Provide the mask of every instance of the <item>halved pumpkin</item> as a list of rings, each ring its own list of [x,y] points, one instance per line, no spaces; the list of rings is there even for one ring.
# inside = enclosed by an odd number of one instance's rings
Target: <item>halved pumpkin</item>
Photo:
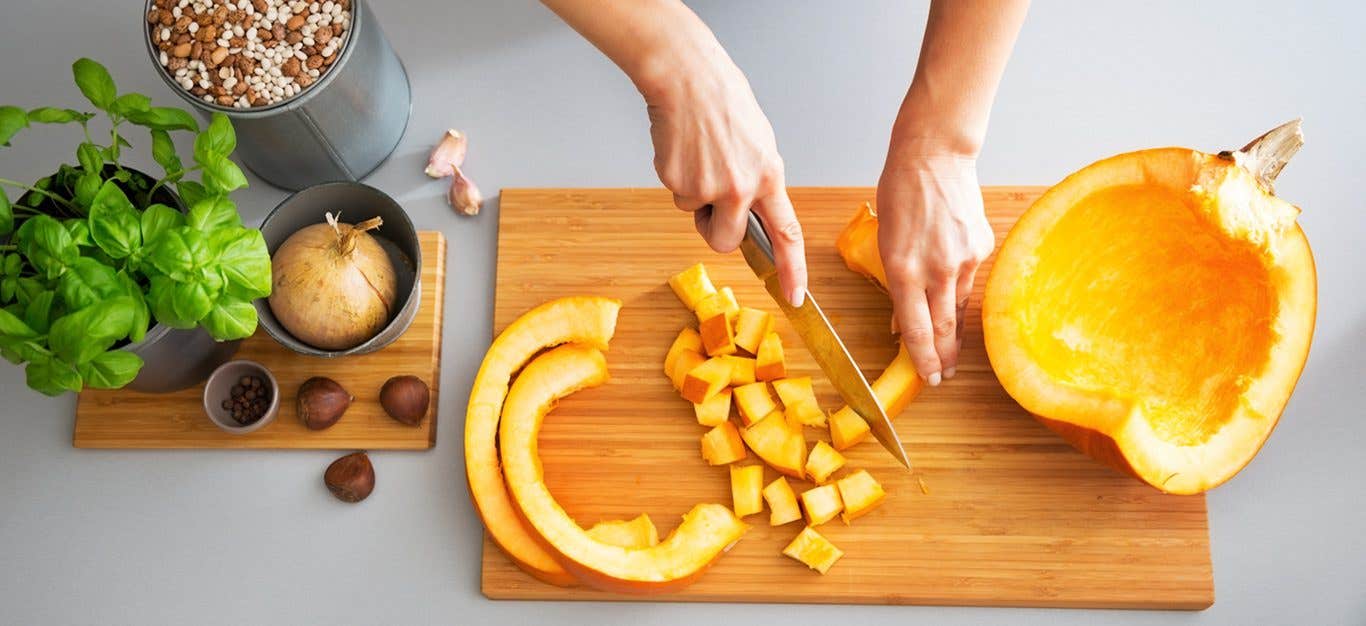
[[[1166,492],[1184,494],[1203,492],[1226,481],[1249,462],[1275,427],[1307,359],[1316,312],[1316,275],[1309,245],[1296,220],[1300,210],[1275,196],[1271,182],[1302,143],[1298,120],[1269,132],[1239,151],[1211,154],[1183,148],[1165,148],[1126,153],[1091,164],[1051,188],[1026,211],[1004,241],[988,281],[983,306],[985,342],[990,361],[1004,388],[1016,401],[1082,451]]]
[[[621,301],[597,297],[568,297],[549,301],[526,312],[506,328],[490,345],[471,389],[465,425],[465,451],[466,473],[472,500],[490,536],[519,567],[538,579],[555,585],[571,585],[577,582],[527,529],[511,503],[500,466],[497,444],[500,417],[511,377],[544,348],[572,342],[605,350],[614,332]]]
[[[673,591],[689,584],[746,532],[748,526],[721,504],[698,504],[684,516],[683,522],[663,541],[650,547],[626,548],[596,539],[573,520],[553,497],[545,483],[537,450],[537,437],[546,414],[558,400],[580,389],[602,384],[609,378],[605,358],[596,348],[568,344],[542,354],[526,366],[508,392],[499,431],[501,453],[509,491],[519,512],[568,570],[584,582],[598,589],[626,593]]]

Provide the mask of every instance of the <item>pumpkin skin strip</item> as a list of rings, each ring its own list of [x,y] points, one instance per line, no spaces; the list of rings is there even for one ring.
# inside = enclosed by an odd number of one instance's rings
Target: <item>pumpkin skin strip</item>
[[[542,354],[527,365],[509,390],[500,425],[501,455],[512,502],[545,544],[557,553],[565,567],[585,583],[599,589],[621,593],[655,593],[677,590],[691,583],[749,529],[729,508],[719,504],[699,504],[683,517],[683,521],[665,540],[652,546],[631,548],[600,541],[577,524],[556,501],[545,483],[537,449],[537,438],[544,418],[558,400],[578,390],[603,384],[609,379],[605,358],[596,348],[566,344]]]
[[[491,538],[520,568],[541,581],[561,586],[571,586],[578,582],[530,532],[511,502],[500,465],[497,438],[500,418],[512,376],[543,349],[566,343],[577,343],[605,350],[614,333],[621,301],[597,297],[569,297],[549,301],[529,310],[507,327],[491,344],[473,384],[467,409],[465,428],[466,475],[472,500]]]

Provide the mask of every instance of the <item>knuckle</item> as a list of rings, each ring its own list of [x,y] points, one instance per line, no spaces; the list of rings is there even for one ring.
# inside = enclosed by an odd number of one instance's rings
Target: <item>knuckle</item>
[[[913,327],[915,328],[903,329],[903,340],[907,343],[908,347],[915,349],[931,344],[934,336],[934,329],[926,327]]]
[[[934,324],[934,336],[941,339],[955,336],[957,325],[955,317],[945,317]]]
[[[771,234],[776,238],[788,243],[799,243],[803,241],[803,232],[801,224],[797,220],[793,219],[779,225]]]

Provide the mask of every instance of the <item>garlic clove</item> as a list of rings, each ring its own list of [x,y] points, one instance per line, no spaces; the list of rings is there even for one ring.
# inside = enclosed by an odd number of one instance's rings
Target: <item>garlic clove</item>
[[[452,207],[466,215],[478,215],[482,202],[482,195],[477,187],[457,166],[454,170],[454,178],[448,194],[448,201]]]
[[[430,155],[425,172],[431,178],[441,178],[453,175],[458,168],[463,165],[467,149],[466,135],[455,129],[448,129]]]

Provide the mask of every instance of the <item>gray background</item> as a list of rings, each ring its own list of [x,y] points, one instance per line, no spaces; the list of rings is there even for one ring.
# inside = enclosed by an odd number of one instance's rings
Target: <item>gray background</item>
[[[538,4],[379,0],[374,9],[414,80],[413,120],[394,157],[368,180],[403,201],[421,227],[443,229],[450,239],[441,428],[434,452],[375,454],[380,488],[360,507],[334,501],[319,483],[331,452],[89,451],[71,449],[73,397],[47,399],[25,389],[21,371],[0,363],[0,623],[658,623],[689,624],[778,619],[792,623],[1174,623],[1365,624],[1366,566],[1362,401],[1366,399],[1366,291],[1361,284],[1363,219],[1361,149],[1366,143],[1366,51],[1360,30],[1366,16],[1362,3],[1191,2],[1040,2],[1033,8],[1002,86],[980,168],[983,184],[1048,184],[1093,159],[1127,149],[1176,144],[1212,149],[1235,147],[1278,122],[1303,114],[1309,145],[1281,177],[1280,194],[1305,208],[1301,221],[1315,249],[1320,281],[1319,319],[1312,356],[1280,427],[1250,468],[1209,496],[1217,602],[1204,613],[882,607],[493,603],[478,594],[480,527],[464,488],[460,430],[467,389],[489,336],[498,202],[474,219],[455,217],[442,201],[444,186],[421,176],[427,147],[449,125],[472,137],[468,172],[490,196],[503,186],[656,186],[643,108],[629,83],[591,47]],[[773,123],[794,185],[871,185],[877,180],[889,126],[914,66],[927,4],[923,2],[775,2],[695,2],[748,77]],[[136,2],[7,1],[0,22],[0,101],[21,106],[78,104],[68,64],[84,54],[108,63],[122,90],[137,89],[164,103],[177,102],[144,58]],[[51,171],[58,158],[74,162],[75,134],[41,127],[0,152],[0,172],[28,181]],[[248,221],[259,220],[284,194],[255,179],[238,200]]]

